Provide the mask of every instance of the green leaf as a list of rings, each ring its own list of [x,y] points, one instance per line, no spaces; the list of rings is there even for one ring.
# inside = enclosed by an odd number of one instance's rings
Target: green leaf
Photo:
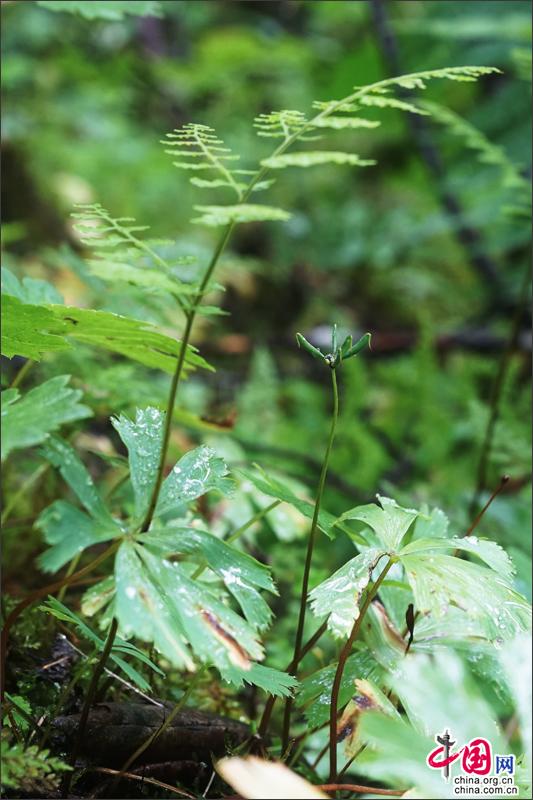
[[[147,574],[133,544],[125,541],[120,547],[117,554],[115,564],[116,602],[116,614],[122,634],[128,638],[133,635],[144,641],[153,642],[156,648],[178,668],[183,668],[194,672],[195,666],[189,652],[179,617],[171,605],[168,597],[158,588]]]
[[[337,521],[342,522],[346,520],[357,520],[366,524],[374,531],[386,550],[395,551],[398,547],[413,522],[418,517],[419,512],[413,509],[404,509],[391,499],[377,495],[381,507],[375,504],[371,504],[354,508],[347,511],[340,516]]]
[[[525,755],[526,768],[530,775],[533,763],[533,736],[532,713],[532,669],[531,634],[522,634],[509,642],[497,653],[507,679],[509,689],[514,697],[517,715],[520,721],[520,733]]]
[[[82,393],[67,386],[70,376],[66,375],[53,378],[29,391],[20,400],[18,390],[10,390],[15,393],[6,398],[7,392],[2,392],[2,410],[1,414],[2,434],[2,459],[6,458],[12,450],[28,447],[41,443],[47,439],[51,432],[55,431],[63,424],[92,416],[91,409],[79,403]]]
[[[56,318],[62,321],[66,326],[65,333],[78,341],[123,355],[150,367],[160,369],[172,374],[175,370],[176,362],[180,349],[180,342],[156,331],[153,326],[148,323],[104,311],[61,306],[49,306]],[[189,345],[184,365],[189,368],[198,367],[212,369]]]
[[[117,598],[117,616],[126,635],[134,634],[145,640],[153,640],[156,646],[176,664],[192,669],[193,664],[187,652],[187,641],[201,661],[214,664],[222,672],[233,665],[248,671],[253,661],[263,658],[263,651],[252,628],[237,614],[221,602],[203,585],[190,579],[179,565],[155,556],[142,546],[125,541],[121,546],[117,555],[116,572]]]
[[[128,450],[130,473],[130,478],[133,487],[135,504],[135,514],[139,519],[146,512],[153,488],[155,483],[159,464],[163,435],[164,415],[159,409],[152,407],[136,410],[135,423],[123,414],[116,418],[112,418],[111,422]]]
[[[260,491],[269,496],[288,503],[293,506],[305,516],[310,519],[313,519],[314,509],[314,504],[309,501],[296,496],[284,483],[268,475],[260,468],[256,467],[257,471],[245,469],[239,469],[238,473],[253,484]],[[335,535],[333,530],[338,521],[328,512],[321,509],[318,516],[318,526],[329,538],[333,539]]]
[[[308,723],[311,728],[321,725],[329,719],[333,681],[337,667],[336,662],[313,673],[301,681],[300,688],[296,696],[296,705],[304,708]],[[368,651],[358,650],[347,659],[341,682],[339,694],[338,707],[341,708],[347,703],[354,692],[355,680],[359,678],[379,680],[382,670]]]
[[[188,452],[178,461],[163,483],[156,508],[156,515],[163,515],[184,504],[191,502],[209,491],[216,490],[227,496],[234,490],[234,481],[228,477],[228,470],[225,461],[216,455],[215,451],[204,445]]]
[[[113,21],[122,21],[126,15],[162,17],[162,4],[154,0],[136,0],[132,3],[127,0],[37,0],[38,5],[50,11],[57,12],[63,12],[78,15],[88,20],[99,19]]]
[[[314,128],[348,129],[361,129],[359,128],[371,129],[379,127],[382,122],[375,120],[370,120],[363,118],[353,117],[330,116],[319,119],[316,119],[313,123]]]
[[[47,572],[55,572],[86,548],[98,543],[104,542],[114,538],[121,534],[120,528],[113,524],[106,524],[89,516],[69,503],[61,500],[54,502],[42,512],[35,523],[35,527],[43,532],[45,541],[52,546],[38,557],[38,563],[40,568]]]
[[[1,271],[1,283],[2,293],[13,296],[20,300],[24,304],[36,305],[55,304],[63,302],[63,298],[53,285],[46,281],[28,277],[24,277],[20,283],[19,279],[8,269],[2,266]]]
[[[370,548],[349,561],[329,578],[311,591],[309,597],[312,610],[317,617],[328,616],[327,624],[328,628],[335,637],[347,637],[350,633],[355,621],[359,615],[359,605],[362,595],[368,584],[373,570],[385,551],[374,548]]]
[[[94,519],[98,520],[105,525],[110,525],[118,527],[100,496],[88,471],[71,445],[58,437],[50,437],[43,447],[42,452],[45,458],[58,469],[63,477],[82,504]]]
[[[511,638],[520,631],[529,627],[531,620],[531,609],[527,601],[492,570],[448,555],[432,552],[402,555],[401,559],[414,595],[416,609],[421,613],[431,613],[437,618],[444,618],[450,607],[458,607],[480,624],[487,637],[499,641]]]
[[[422,108],[411,103],[381,94],[375,95],[370,94],[360,98],[358,102],[365,106],[381,108],[391,108],[419,115],[428,115],[428,112]]]
[[[17,355],[36,360],[40,360],[45,352],[69,349],[71,346],[64,338],[68,326],[48,308],[23,303],[14,296],[3,293],[1,297],[1,314],[2,318],[1,347],[2,354],[9,358]]]
[[[225,146],[223,141],[217,137],[215,131],[208,126],[196,123],[189,123],[167,134],[166,139],[160,142],[171,149],[164,151],[174,157],[179,156],[182,160],[173,162],[175,167],[186,170],[203,171],[207,170],[214,171],[221,177],[215,179],[205,180],[194,177],[190,179],[191,183],[201,188],[229,187],[235,191],[239,200],[246,189],[246,184],[238,183],[234,176],[247,171],[230,169],[227,162],[239,161],[240,156],[231,153],[231,149]]]
[[[308,151],[310,152],[293,153],[267,158],[260,163],[264,166],[273,169],[283,169],[290,166],[305,167],[329,163],[342,164],[348,164],[362,167],[375,165],[377,162],[373,160],[367,160],[361,159],[358,155],[349,153],[332,151]]]
[[[195,210],[202,212],[203,216],[194,219],[193,222],[209,226],[226,226],[232,223],[240,223],[264,221],[285,221],[289,219],[291,215],[282,209],[271,207],[265,205],[245,204],[238,205],[218,206],[213,205],[207,206],[195,206]]]
[[[450,550],[461,550],[477,556],[506,581],[512,581],[515,571],[510,557],[496,542],[472,536],[466,536],[461,538],[457,537],[449,539],[418,539],[407,545],[399,552],[406,555],[422,553],[428,553],[432,551],[441,549]]]
[[[82,613],[86,616],[90,617],[94,615],[103,608],[114,598],[116,590],[114,576],[110,575],[87,590],[82,597],[81,606]]]
[[[197,291],[197,287],[174,280],[162,271],[134,266],[118,261],[101,258],[88,262],[92,274],[111,282],[123,282],[148,289],[172,294],[178,297],[193,294]]]
[[[257,686],[272,695],[279,697],[290,697],[298,686],[298,681],[288,673],[262,665],[254,662],[249,670],[242,670],[233,665],[223,670],[222,674],[224,678],[238,688],[243,687],[245,683]]]
[[[257,590],[258,588],[277,593],[268,568],[255,559],[207,532],[191,528],[178,527],[161,530],[156,528],[138,538],[152,551],[164,558],[172,554],[189,554],[197,557],[192,559],[201,565],[205,563],[216,574],[221,577],[227,589],[234,597],[241,607],[246,618],[251,625],[258,630],[262,630],[270,624],[272,612]]]
[[[371,711],[379,711],[388,716],[400,719],[400,715],[393,704],[375,683],[366,679],[355,678],[355,692],[350,699],[337,723],[337,741],[345,741],[345,754],[347,758],[352,758],[360,752],[361,746],[366,743],[361,735],[360,724],[363,716]]]
[[[300,333],[296,333],[296,338],[298,346],[304,349],[308,352],[315,358],[319,360],[324,360],[324,355],[319,349],[314,346]]]

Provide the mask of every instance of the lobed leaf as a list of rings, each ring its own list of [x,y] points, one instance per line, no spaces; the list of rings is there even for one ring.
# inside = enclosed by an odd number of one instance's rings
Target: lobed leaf
[[[79,403],[82,393],[67,386],[70,376],[64,375],[55,377],[32,389],[21,398],[17,390],[8,390],[2,393],[1,433],[1,456],[4,460],[12,450],[33,446],[43,442],[64,424],[92,416],[91,409]]]
[[[328,616],[327,622],[328,628],[335,637],[347,637],[350,633],[355,621],[359,616],[359,604],[363,593],[369,582],[373,570],[385,552],[375,548],[369,548],[349,561],[329,578],[310,592],[309,597],[312,611],[318,617]]]
[[[400,546],[401,542],[414,520],[419,516],[419,512],[413,509],[405,509],[398,505],[394,500],[377,495],[380,505],[374,504],[356,507],[345,512],[338,518],[337,522],[342,522],[346,520],[357,520],[366,524],[374,531],[385,549],[394,551]]]
[[[215,450],[203,445],[188,452],[178,461],[164,481],[161,490],[156,508],[156,514],[160,516],[168,513],[182,505],[191,502],[209,491],[216,490],[225,495],[230,494],[234,488],[234,482],[228,475],[228,469],[224,460],[216,455]]]
[[[2,292],[1,301],[2,328],[1,333],[1,351],[4,356],[11,358],[16,355],[21,356],[39,361],[45,352],[57,351],[70,349],[71,345],[64,339],[68,326],[47,307],[23,303],[18,298]]]

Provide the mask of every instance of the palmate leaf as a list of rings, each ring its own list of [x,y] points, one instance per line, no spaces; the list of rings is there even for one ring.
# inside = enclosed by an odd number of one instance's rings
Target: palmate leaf
[[[71,376],[65,375],[55,377],[29,391],[21,398],[17,389],[6,390],[2,395],[1,430],[1,449],[2,459],[6,458],[12,450],[28,447],[44,442],[50,434],[66,423],[92,416],[91,409],[79,403],[82,393],[67,386]]]
[[[114,21],[121,21],[126,15],[143,16],[162,16],[162,4],[156,0],[137,0],[133,3],[126,0],[37,0],[37,4],[50,11],[59,12],[65,12],[78,15],[88,20],[99,19]]]
[[[71,347],[65,336],[67,332],[67,325],[48,308],[43,306],[26,304],[22,302],[14,296],[2,293],[1,302],[2,327],[1,332],[1,349],[2,355],[11,358],[17,355],[36,360],[40,360],[45,352],[65,350]]]
[[[508,639],[531,625],[531,610],[527,601],[496,573],[489,569],[451,556],[433,552],[401,556],[401,560],[414,595],[416,608],[423,614],[430,613],[439,618],[445,617],[449,607],[457,607],[479,622],[488,638],[498,640]]]
[[[140,650],[119,637],[116,637],[109,657],[117,665],[124,675],[143,691],[150,691],[150,683],[128,662],[122,656],[127,656],[136,659],[164,677],[162,670],[155,664]],[[82,636],[95,645],[99,652],[103,651],[105,644],[105,639],[101,638],[77,615],[55,598],[49,597],[46,603],[40,606],[41,609],[66,623],[73,625]]]
[[[376,534],[379,542],[385,551],[395,551],[399,546],[414,520],[419,516],[419,512],[413,509],[404,509],[391,499],[377,495],[381,507],[375,504],[356,507],[345,512],[337,519],[340,523],[346,520],[356,520],[364,523],[370,527]]]
[[[89,473],[71,446],[57,437],[50,437],[42,449],[42,453],[48,461],[58,468],[62,476],[89,514],[85,513],[69,503],[61,500],[54,502],[41,513],[35,524],[37,528],[43,532],[45,540],[51,547],[39,557],[39,564],[44,571],[56,571],[75,556],[89,546],[115,538],[123,534],[123,530],[119,523],[112,517],[100,496]]]
[[[256,471],[245,469],[240,469],[236,472],[242,476],[245,480],[251,482],[259,491],[268,496],[290,504],[308,518],[312,520],[314,512],[314,504],[307,500],[301,498],[296,495],[288,488],[286,484],[275,478],[268,475],[256,465]],[[318,527],[332,540],[335,536],[334,528],[338,521],[327,511],[321,509],[318,516]]]
[[[35,527],[43,533],[45,541],[51,546],[38,558],[38,563],[41,569],[47,572],[55,572],[88,547],[98,543],[104,542],[121,535],[120,529],[113,525],[107,524],[93,518],[69,503],[61,500],[55,501],[42,512],[35,523]]]
[[[42,449],[43,456],[59,470],[62,476],[85,508],[93,518],[105,524],[117,524],[112,517],[95,486],[90,474],[71,445],[58,437],[51,437]]]
[[[194,669],[194,664],[188,650],[188,642],[196,655],[202,662],[214,664],[221,671],[235,666],[244,670],[250,669],[253,661],[262,659],[263,651],[254,631],[241,617],[218,600],[206,586],[190,579],[179,565],[156,557],[146,547],[125,541],[119,549],[116,562],[116,610],[121,628],[126,636],[134,634],[145,640],[153,640],[156,646],[176,665]]]
[[[515,571],[511,560],[507,553],[496,542],[474,536],[466,536],[464,537],[454,537],[447,539],[418,539],[405,546],[401,551],[402,555],[425,553],[437,550],[459,550],[476,556],[483,561],[506,581],[512,581]]]
[[[188,555],[191,561],[206,566],[222,579],[228,591],[240,605],[248,622],[258,630],[262,630],[270,624],[272,612],[260,594],[258,588],[277,593],[268,568],[250,556],[225,543],[210,533],[192,528],[177,527],[160,530],[156,528],[138,538],[149,550],[159,557],[168,558],[172,555]]]
[[[240,205],[217,206],[213,205],[205,206],[195,206],[195,210],[202,212],[202,216],[191,220],[195,223],[201,224],[211,227],[226,226],[232,223],[241,223],[265,221],[287,221],[291,216],[289,213],[281,209],[264,205],[248,204],[238,204]]]
[[[280,697],[290,697],[299,684],[297,680],[291,675],[286,672],[268,667],[254,662],[248,670],[240,669],[233,665],[224,669],[222,672],[223,677],[237,688],[241,688],[246,683],[259,687],[269,694]]]
[[[347,637],[359,615],[359,604],[361,597],[369,582],[373,570],[384,554],[383,550],[370,548],[348,562],[329,578],[311,591],[309,597],[313,613],[319,618],[329,615],[327,620],[328,628],[335,637]]]
[[[136,410],[136,418],[134,422],[123,415],[111,421],[128,449],[131,479],[134,492],[136,517],[141,517],[146,511],[156,478],[160,455],[163,434],[164,416],[157,408],[150,407]],[[210,448],[202,446],[187,453],[179,460],[163,483],[155,511],[156,516],[167,514],[196,499],[211,490],[217,490],[227,495],[234,489],[233,481],[229,478],[226,463]]]
[[[23,303],[34,305],[54,304],[63,303],[63,298],[53,285],[46,281],[28,277],[24,277],[21,282],[10,270],[5,267],[1,267],[1,282],[2,292],[15,297]]]

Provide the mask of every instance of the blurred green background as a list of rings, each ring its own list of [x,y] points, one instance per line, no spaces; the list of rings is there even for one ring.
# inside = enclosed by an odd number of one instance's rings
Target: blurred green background
[[[530,472],[528,286],[530,227],[503,166],[479,155],[460,132],[388,109],[381,112],[379,129],[337,133],[337,148],[377,159],[377,166],[362,170],[330,166],[283,173],[263,201],[293,211],[290,222],[240,226],[217,276],[227,289],[213,298],[229,315],[201,320],[194,341],[217,368],[215,375],[195,375],[184,387],[181,406],[204,421],[180,426],[173,445],[178,449],[206,437],[234,463],[256,461],[314,487],[328,430],[328,376],[294,346],[297,329],[326,347],[327,327],[336,322],[349,333],[373,332],[373,352],[349,363],[341,375],[341,418],[325,506],[336,512],[372,498],[378,490],[416,508],[424,502],[444,507],[459,534],[471,518],[494,381],[503,369],[501,401],[479,507],[506,472],[512,480],[487,515],[481,532],[506,544],[518,565],[520,590],[528,593],[529,487]],[[173,306],[165,297],[122,286],[110,287],[89,273],[69,218],[74,202],[100,202],[115,216],[134,216],[155,235],[172,239],[179,253],[195,255],[202,269],[215,243],[213,234],[190,224],[194,204],[225,201],[189,185],[187,174],[174,169],[159,142],[166,132],[191,120],[210,125],[252,167],[269,153],[272,142],[258,138],[251,124],[255,115],[284,107],[309,112],[313,100],[330,100],[390,74],[466,64],[497,66],[504,73],[475,83],[433,82],[423,97],[447,106],[477,128],[526,178],[530,173],[530,2],[245,2],[165,0],[159,17],[128,15],[119,20],[89,19],[29,2],[3,2],[3,263],[15,272],[51,279],[68,303],[106,309],[152,321],[177,336],[181,327]],[[95,411],[87,452],[116,445],[108,419],[112,413],[166,400],[168,377],[99,352],[78,350],[42,361],[32,373],[30,385],[54,374],[69,373]],[[283,540],[270,548],[269,556],[290,586],[300,556],[285,560]],[[348,544],[321,542],[327,560],[318,559],[314,581],[327,574]],[[131,2],[131,9],[158,4]],[[18,484],[17,470],[5,480]],[[15,367],[6,364],[6,381]]]

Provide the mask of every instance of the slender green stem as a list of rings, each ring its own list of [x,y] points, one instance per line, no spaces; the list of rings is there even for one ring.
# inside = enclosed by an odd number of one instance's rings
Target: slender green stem
[[[315,645],[327,629],[327,624],[323,623],[309,639],[305,645],[301,648],[298,661],[291,661],[285,671],[291,673],[296,669],[299,663]],[[258,734],[261,738],[266,735],[272,713],[274,707],[277,699],[276,695],[270,695],[265,707],[258,729]]]
[[[230,544],[237,540],[242,535],[253,525],[262,519],[271,511],[278,506],[281,502],[280,500],[276,500],[260,510],[244,524],[231,534],[226,541],[226,543]]]
[[[23,482],[18,491],[13,494],[3,510],[1,516],[1,523],[3,526],[20,499],[37,480],[49,469],[50,465],[47,463],[41,465],[31,473],[29,477]]]
[[[31,359],[28,359],[23,365],[17,373],[14,378],[9,387],[10,388],[17,388],[26,376],[30,369],[34,366],[35,362]]]
[[[330,783],[334,783],[337,778],[337,724],[339,692],[346,662],[351,652],[354,643],[357,638],[367,611],[394,561],[390,556],[388,562],[378,578],[367,592],[366,597],[349,637],[340,654],[332,688],[330,708],[330,733],[329,740],[330,762]]]
[[[309,535],[300,596],[300,607],[294,648],[293,663],[298,663],[303,639],[309,583],[313,552],[318,528],[318,521],[321,503],[326,480],[330,456],[337,423],[339,406],[337,382],[335,369],[331,369],[333,405],[329,437],[322,465],[317,491],[313,516]],[[285,706],[282,740],[282,751],[286,750],[289,741],[290,729],[290,720],[293,702],[293,698],[287,698]]]
[[[82,746],[90,710],[97,692],[99,680],[104,670],[113,646],[118,627],[117,619],[113,617],[105,644],[99,660],[95,666],[87,692],[84,705],[81,714],[75,743],[70,760],[71,765],[75,766],[76,760]],[[69,793],[73,774],[71,771],[66,778],[64,790],[64,796],[67,797]]]
[[[162,446],[156,479],[146,514],[141,529],[144,533],[149,529],[156,507],[162,484],[170,437],[172,414],[181,377],[195,317],[205,291],[220,258],[230,238],[236,223],[232,221],[225,229],[214,252],[198,290],[190,307],[186,312],[186,324],[182,338],[175,371],[172,379],[167,406]],[[369,89],[378,88],[393,82],[389,79],[372,85],[364,90],[359,90],[340,100],[332,103],[303,126],[285,139],[273,152],[271,158],[281,155],[296,141],[319,121],[329,116],[341,107],[344,103],[352,101]],[[246,203],[256,185],[261,182],[270,169],[267,165],[263,165],[255,175],[242,196],[241,202]]]

